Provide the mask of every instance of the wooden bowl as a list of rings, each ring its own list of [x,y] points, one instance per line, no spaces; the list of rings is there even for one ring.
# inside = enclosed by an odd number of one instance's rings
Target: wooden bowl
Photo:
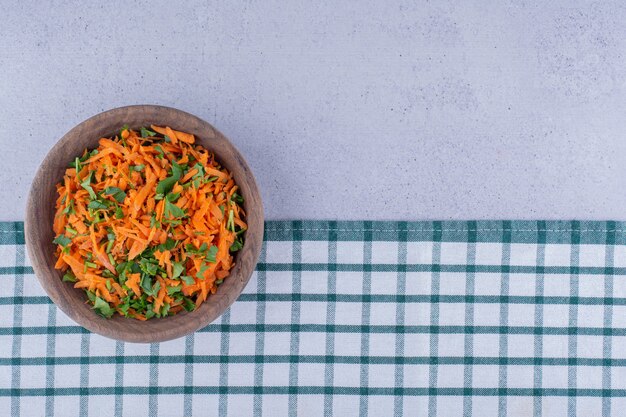
[[[60,309],[73,320],[90,331],[115,339],[131,342],[159,342],[184,336],[206,326],[218,317],[236,300],[251,277],[260,253],[263,237],[264,218],[261,197],[253,175],[246,161],[228,139],[210,124],[188,113],[172,108],[150,105],[138,105],[118,108],[101,113],[81,123],[68,132],[48,153],[36,174],[29,195],[26,212],[25,233],[27,249],[35,273],[47,294]],[[194,134],[198,143],[214,152],[216,159],[231,172],[245,200],[244,207],[249,228],[245,235],[244,246],[236,255],[234,268],[215,293],[195,311],[179,313],[173,316],[152,319],[144,322],[116,315],[111,319],[105,319],[97,315],[86,302],[87,298],[83,289],[74,289],[72,283],[62,281],[62,273],[54,268],[55,254],[53,223],[57,194],[55,185],[60,182],[69,163],[86,149],[97,148],[99,138],[114,136],[125,123],[135,129],[153,124],[170,126],[174,129]]]

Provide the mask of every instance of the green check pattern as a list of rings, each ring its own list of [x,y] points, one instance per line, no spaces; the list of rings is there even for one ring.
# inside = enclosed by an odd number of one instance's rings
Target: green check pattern
[[[185,338],[154,345],[121,343],[92,334],[73,323],[50,302],[36,280],[24,247],[23,222],[0,224],[0,411],[12,416],[266,415],[355,415],[502,416],[619,415],[626,407],[626,222],[528,221],[418,222],[271,221],[266,223],[265,241],[257,269],[241,297],[218,321]]]

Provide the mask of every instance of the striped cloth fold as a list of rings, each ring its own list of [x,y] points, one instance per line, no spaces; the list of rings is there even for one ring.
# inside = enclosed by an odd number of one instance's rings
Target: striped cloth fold
[[[255,273],[238,301],[218,321],[185,338],[158,344],[133,344],[118,342],[92,334],[73,323],[51,303],[37,282],[25,251],[22,222],[0,224],[0,411],[10,416],[134,416],[248,415],[373,416],[408,415],[450,416],[611,415],[626,409],[626,222],[501,221],[421,222],[267,221],[264,246]]]

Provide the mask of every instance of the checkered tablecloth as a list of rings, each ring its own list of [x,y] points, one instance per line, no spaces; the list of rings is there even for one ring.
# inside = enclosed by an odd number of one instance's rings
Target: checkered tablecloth
[[[443,416],[618,415],[626,410],[626,222],[371,222],[273,221],[266,224],[265,243],[257,269],[241,297],[221,319],[198,332],[176,341],[149,345],[121,343],[92,334],[75,325],[51,303],[38,284],[25,252],[22,223],[0,223],[0,414],[15,416],[109,416],[254,415],[367,416],[414,415]]]

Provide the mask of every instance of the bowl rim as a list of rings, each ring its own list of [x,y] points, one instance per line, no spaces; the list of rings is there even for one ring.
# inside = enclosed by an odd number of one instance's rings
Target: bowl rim
[[[88,330],[106,337],[126,342],[145,343],[159,342],[178,338],[194,332],[204,327],[222,315],[239,296],[251,277],[259,257],[263,240],[264,226],[263,204],[256,180],[245,159],[231,141],[211,124],[190,113],[171,107],[156,105],[131,105],[110,109],[92,116],[76,125],[61,137],[48,152],[36,171],[28,196],[24,226],[24,232],[26,247],[35,275],[46,293],[56,306],[79,325]],[[120,127],[125,123],[124,116],[134,112],[154,114],[168,114],[172,117],[180,117],[182,121],[177,128],[184,131],[184,124],[195,124],[207,132],[206,137],[218,138],[233,156],[234,160],[231,164],[220,162],[235,175],[232,164],[236,164],[245,178],[250,195],[246,197],[246,201],[252,196],[252,200],[256,205],[252,214],[245,205],[248,221],[254,219],[252,224],[249,223],[243,248],[238,252],[235,259],[242,259],[241,263],[237,262],[230,277],[232,284],[227,281],[197,309],[192,312],[182,312],[172,316],[145,321],[133,320],[135,329],[125,330],[125,325],[120,324],[113,327],[110,323],[132,320],[117,315],[112,319],[104,319],[95,314],[89,315],[76,311],[68,298],[62,296],[59,290],[68,285],[84,297],[84,291],[74,287],[60,279],[60,272],[55,276],[51,276],[49,263],[42,260],[41,248],[35,245],[37,240],[41,240],[34,225],[42,220],[37,216],[36,209],[39,193],[44,189],[39,185],[43,175],[53,168],[54,159],[65,144],[78,139],[76,135],[88,126],[119,117]],[[152,332],[136,332],[138,325],[145,330],[162,327]],[[229,283],[229,285],[222,295],[219,290]],[[218,151],[201,143],[211,151]],[[57,184],[60,178],[55,178],[53,184]],[[163,327],[168,321],[172,324],[168,327]],[[206,140],[198,136],[202,142]]]

